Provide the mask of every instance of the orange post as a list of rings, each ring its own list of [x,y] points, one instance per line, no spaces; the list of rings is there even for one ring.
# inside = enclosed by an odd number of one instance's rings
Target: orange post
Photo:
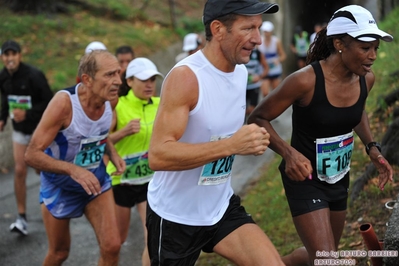
[[[364,241],[367,248],[370,251],[382,250],[381,244],[371,224],[369,223],[365,223],[367,224],[362,224],[359,229]],[[373,266],[383,266],[383,261],[382,257],[370,257]]]

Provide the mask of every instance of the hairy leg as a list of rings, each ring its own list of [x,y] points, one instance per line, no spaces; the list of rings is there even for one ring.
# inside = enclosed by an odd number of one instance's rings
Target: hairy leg
[[[13,150],[15,166],[14,188],[17,205],[18,213],[22,214],[26,212],[26,184],[27,170],[27,166],[24,160],[24,154],[28,145],[18,144],[20,143],[13,142]]]
[[[120,206],[116,204],[115,207],[116,219],[118,224],[119,234],[120,232],[121,244],[122,244],[126,241],[128,234],[130,222],[131,212],[131,208],[127,207]]]
[[[244,224],[232,232],[218,243],[214,248],[214,252],[224,257],[237,265],[265,266],[268,265],[273,266],[284,265],[276,249],[265,233],[255,224]]]
[[[100,247],[100,257],[98,265],[101,266],[110,266],[112,265],[117,266],[118,264],[121,242],[117,223],[116,216],[111,214],[115,213],[115,204],[112,191],[111,189],[105,192],[104,192],[91,201],[85,208],[85,215],[93,227]]]
[[[262,81],[261,90],[263,97],[267,96],[267,95],[269,92],[270,88],[270,84],[271,84],[269,79],[263,79]]]
[[[330,211],[330,220],[333,232],[335,243],[335,249],[338,250],[339,242],[341,238],[345,223],[346,215],[346,211]]]
[[[42,266],[54,266],[61,265],[68,257],[70,249],[70,244],[71,242],[69,226],[70,219],[58,219],[52,216],[45,205],[41,203],[41,208],[43,220],[47,235],[49,247],[44,261]]]
[[[338,246],[338,242],[343,230],[345,216],[344,212],[336,212],[332,213],[328,208],[325,208],[294,217],[293,220],[297,231],[306,249],[309,261],[309,265],[313,265],[314,261],[316,258],[316,251],[336,251]],[[299,248],[282,260],[289,262],[296,266],[295,263],[302,264],[305,262],[303,260],[306,255],[303,248]],[[295,262],[295,258],[299,260]]]
[[[142,224],[143,228],[144,240],[144,249],[142,255],[142,266],[150,266],[150,260],[148,252],[147,242],[147,238],[148,234],[147,235],[146,221],[146,217],[147,201],[145,201],[138,204],[137,203],[137,208]]]

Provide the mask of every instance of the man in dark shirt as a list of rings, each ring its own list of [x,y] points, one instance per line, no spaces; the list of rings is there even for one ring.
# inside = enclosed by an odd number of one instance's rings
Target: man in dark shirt
[[[18,216],[15,222],[11,224],[10,230],[24,235],[28,234],[27,228],[26,211],[26,186],[27,166],[24,160],[24,154],[32,134],[40,120],[43,113],[53,95],[45,76],[41,71],[31,66],[21,62],[21,48],[19,44],[12,40],[8,40],[1,46],[1,56],[4,66],[0,73],[1,110],[0,115],[0,132],[4,130],[9,115],[11,119],[13,127],[12,139],[13,143],[13,152],[15,167],[14,187],[18,212]]]
[[[124,76],[125,74],[125,72],[128,65],[135,57],[135,55],[134,51],[132,47],[128,45],[122,45],[117,48],[115,54],[121,67],[121,78],[123,73]]]

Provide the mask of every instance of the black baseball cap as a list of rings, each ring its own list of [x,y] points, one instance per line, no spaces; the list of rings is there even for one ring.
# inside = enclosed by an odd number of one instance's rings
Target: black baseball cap
[[[6,40],[8,41],[4,42],[1,48],[1,53],[5,53],[8,50],[12,50],[18,53],[22,52],[21,51],[21,48],[19,44],[16,42],[12,40]]]
[[[257,15],[265,13],[276,13],[279,9],[279,5],[272,3],[261,2],[258,0],[208,0],[205,5],[203,15],[203,23],[206,24],[212,21],[217,18],[230,14],[249,15]]]

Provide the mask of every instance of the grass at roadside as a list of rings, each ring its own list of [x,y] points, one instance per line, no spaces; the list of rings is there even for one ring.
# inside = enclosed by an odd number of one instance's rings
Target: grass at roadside
[[[267,234],[281,255],[286,255],[302,245],[294,227],[284,193],[279,172],[277,168],[281,159],[277,156],[273,161],[263,167],[264,174],[253,185],[242,199],[242,202],[248,212],[251,213],[257,223]],[[357,200],[348,209],[348,213],[346,223],[339,247],[339,250],[367,250],[359,232],[359,226],[363,223],[371,223],[377,235],[382,239],[384,236],[386,228],[386,224],[392,211],[384,207],[385,202],[396,198],[399,192],[399,188],[398,183],[387,185],[384,192],[380,192],[376,187],[377,180],[373,178]],[[210,254],[203,253],[197,263],[197,266],[222,266],[233,265],[229,262],[214,253]],[[355,258],[358,265],[367,265],[367,258]],[[358,156],[353,156],[355,161]],[[397,174],[395,179],[398,180]]]
[[[142,9],[144,1],[135,1],[133,6],[132,1],[122,0],[89,0],[85,3],[93,5],[93,9],[89,10],[73,5],[68,6],[69,14],[33,15],[24,13],[15,14],[5,8],[0,10],[0,29],[1,43],[8,39],[13,39],[20,43],[23,49],[22,53],[24,61],[37,67],[45,73],[52,89],[56,91],[74,83],[79,59],[83,55],[85,47],[92,41],[102,41],[112,53],[121,45],[131,45],[134,49],[137,56],[149,56],[181,40],[184,33],[196,25],[201,25],[200,7],[193,5],[202,1],[190,1],[192,10],[197,11],[192,19],[186,17],[181,9],[176,8],[176,13],[180,14],[178,28],[175,32],[169,25],[168,1],[149,1],[150,6]],[[96,13],[96,7],[106,8],[110,13]],[[187,5],[186,1],[179,0],[175,3],[181,2]]]
[[[19,42],[23,48],[22,54],[23,60],[35,66],[44,71],[53,90],[58,90],[74,82],[76,75],[79,58],[83,55],[85,47],[92,41],[102,41],[112,53],[118,45],[129,44],[134,48],[137,55],[147,55],[171,44],[178,41],[179,37],[170,30],[166,28],[162,28],[157,24],[149,22],[144,23],[140,22],[133,23],[125,21],[111,21],[92,16],[88,13],[84,11],[77,12],[72,16],[60,15],[53,19],[49,19],[42,15],[34,16],[26,14],[26,15],[15,16],[8,11],[2,11],[2,20],[7,20],[2,25],[2,39],[7,39],[12,38]]]
[[[252,214],[253,218],[267,234],[278,250],[281,255],[285,255],[302,245],[294,227],[286,200],[278,168],[281,158],[277,155],[274,160],[263,167],[263,173],[260,177],[247,192],[242,202],[248,212]],[[371,223],[379,238],[384,238],[387,223],[392,211],[384,207],[387,201],[397,198],[399,191],[398,183],[388,184],[382,193],[376,186],[378,177],[374,177],[367,185],[358,197],[349,208],[343,235],[338,250],[367,250],[359,231],[359,226],[364,223]],[[399,30],[397,26],[399,22],[399,9],[395,9],[384,21],[378,23],[380,28],[394,35],[394,42],[390,43],[381,42],[378,57],[373,67],[376,77],[375,84],[368,98],[366,110],[368,111],[372,130],[376,140],[381,140],[392,119],[392,108],[385,108],[383,116],[378,116],[373,112],[380,107],[384,107],[381,100],[383,96],[399,88],[399,77],[391,77],[389,74],[399,69],[398,63],[396,59],[399,52]],[[370,161],[359,138],[356,138],[354,153],[352,157],[351,172],[351,182],[361,175]],[[230,262],[214,254],[202,254],[196,266],[203,266],[208,265],[215,266],[232,265]],[[356,265],[371,265],[367,258],[356,258]],[[394,179],[399,182],[398,167],[394,166]]]

